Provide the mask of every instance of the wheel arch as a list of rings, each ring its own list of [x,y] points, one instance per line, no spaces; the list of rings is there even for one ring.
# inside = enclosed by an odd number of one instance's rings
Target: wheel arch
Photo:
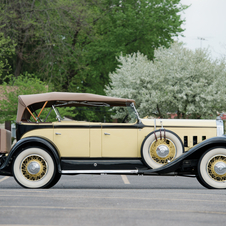
[[[199,160],[204,153],[208,150],[214,147],[225,147],[226,149],[226,136],[222,136],[220,137],[216,137],[210,138],[198,144],[193,147],[188,151],[177,158],[173,161],[169,163],[168,164],[156,169],[151,169],[146,171],[147,175],[150,171],[150,173],[154,172],[160,174],[162,174],[174,172],[179,170],[182,165],[184,160],[188,160],[195,159]]]
[[[204,145],[206,146],[201,147],[194,152],[186,158],[183,160],[190,159],[200,159],[203,154],[208,150],[213,148],[224,147],[226,148],[226,143],[222,142],[218,142],[220,143],[211,143]]]
[[[29,146],[35,146],[47,149],[52,155],[56,163],[57,167],[59,173],[61,173],[60,155],[58,150],[56,146],[49,140],[45,138],[45,139],[41,137],[27,137],[18,141],[12,148],[6,160],[2,166],[2,169],[7,166],[10,165],[13,160],[13,159],[18,152],[18,151]]]

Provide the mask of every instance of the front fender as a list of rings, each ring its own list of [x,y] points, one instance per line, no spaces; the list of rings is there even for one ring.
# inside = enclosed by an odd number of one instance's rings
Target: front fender
[[[61,173],[60,157],[54,144],[49,140],[45,138],[45,139],[41,137],[27,137],[20,140],[13,146],[6,159],[4,163],[0,167],[0,171],[2,170],[11,163],[12,159],[16,152],[22,148],[27,146],[27,145],[31,144],[31,146],[37,145],[41,145],[43,147],[47,148],[52,154],[56,162],[58,169],[59,173]]]
[[[191,159],[199,159],[205,151],[211,148],[211,147],[224,146],[226,147],[226,136],[225,135],[218,137],[214,137],[206,140],[198,144],[185,153],[180,156],[171,162],[167,164],[155,169],[141,170],[140,169],[139,173],[148,174],[156,173],[159,174],[165,174],[177,171],[180,167],[182,164],[184,160]]]

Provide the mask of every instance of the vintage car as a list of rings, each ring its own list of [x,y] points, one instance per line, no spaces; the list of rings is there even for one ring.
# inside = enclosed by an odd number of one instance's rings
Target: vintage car
[[[136,110],[134,100],[103,96],[85,93],[72,93],[55,92],[39,94],[18,96],[18,107],[16,123],[17,129],[17,141],[11,148],[11,132],[1,129],[0,133],[0,175],[14,176],[15,180],[25,188],[49,188],[55,185],[62,175],[93,174],[155,175],[166,175],[191,176],[196,177],[201,184],[208,188],[226,188],[226,138],[223,134],[224,129],[222,120],[203,120],[141,119]]]

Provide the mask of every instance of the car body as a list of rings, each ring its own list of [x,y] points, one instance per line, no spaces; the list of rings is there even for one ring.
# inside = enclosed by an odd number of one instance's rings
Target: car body
[[[48,188],[54,186],[59,180],[61,175],[94,174],[168,175],[191,176],[197,177],[198,181],[207,188],[226,188],[226,138],[223,134],[223,120],[153,119],[141,119],[135,107],[135,101],[130,99],[118,98],[85,93],[71,93],[55,92],[49,93],[18,96],[18,107],[16,123],[17,129],[17,143],[10,148],[9,139],[11,133],[1,130],[1,142],[0,175],[12,175],[21,186],[28,188]],[[62,112],[66,117],[61,117]]]

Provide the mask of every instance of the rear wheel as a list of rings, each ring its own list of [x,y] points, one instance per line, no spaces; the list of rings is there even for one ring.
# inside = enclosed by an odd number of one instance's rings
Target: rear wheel
[[[199,180],[202,185],[208,188],[226,188],[226,148],[222,147],[216,147],[218,148],[213,148],[205,152],[200,159],[198,165],[198,176]]]
[[[176,134],[171,131],[167,130],[158,130],[149,134],[145,139],[142,145],[141,150],[141,155],[146,165],[154,169],[155,168],[161,167],[162,165],[166,164],[179,156],[184,152],[184,148],[183,144],[181,140]]]
[[[54,185],[54,180],[58,174],[56,165],[54,160],[50,153],[49,152],[39,147],[30,147],[26,149],[21,151],[15,158],[13,165],[13,171],[14,177],[18,183],[24,187],[29,188],[46,188],[50,187]]]

